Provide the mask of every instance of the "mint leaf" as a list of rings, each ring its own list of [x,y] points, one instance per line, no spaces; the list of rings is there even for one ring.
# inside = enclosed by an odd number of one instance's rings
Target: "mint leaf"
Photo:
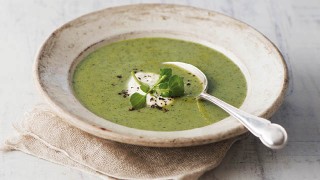
[[[135,93],[131,95],[130,100],[131,104],[134,109],[140,109],[146,106],[146,95],[142,95],[138,93]]]
[[[135,74],[132,70],[131,74],[136,82],[140,85],[140,88],[143,92],[148,93],[150,89],[149,85],[145,83],[144,83],[139,80],[138,79],[135,75]]]
[[[184,94],[184,86],[183,77],[180,77],[176,75],[172,76],[169,80],[168,84],[170,91],[170,96],[175,97],[183,96]]]

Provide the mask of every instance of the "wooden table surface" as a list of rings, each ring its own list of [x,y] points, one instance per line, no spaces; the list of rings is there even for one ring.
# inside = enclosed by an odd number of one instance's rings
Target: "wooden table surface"
[[[0,0],[0,115],[0,142],[13,133],[12,123],[19,121],[25,112],[43,101],[35,88],[32,77],[32,67],[35,55],[39,47],[48,35],[59,26],[72,19],[90,12],[108,7],[136,3],[171,3],[188,5],[217,11],[245,22],[260,31],[279,47],[285,58],[289,68],[290,86],[285,100],[279,111],[273,116],[272,121],[281,124],[288,130],[289,142],[286,148],[276,151],[270,150],[262,145],[257,139],[252,136],[235,144],[219,167],[205,174],[201,179],[236,179],[240,180],[257,179],[269,180],[274,179],[320,179],[320,29],[320,0],[217,0],[213,1],[207,0],[175,0],[169,1],[145,0],[141,1],[135,0],[88,0],[84,1],[72,0]],[[50,180],[61,179],[96,179],[95,176],[48,162],[19,152],[0,153],[0,180],[29,179]]]

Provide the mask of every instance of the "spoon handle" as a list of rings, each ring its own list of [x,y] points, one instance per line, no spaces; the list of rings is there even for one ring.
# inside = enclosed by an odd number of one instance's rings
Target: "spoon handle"
[[[252,115],[237,108],[217,98],[204,92],[203,92],[198,96],[215,104],[224,110],[232,116],[240,121],[247,129],[261,140],[263,144],[272,149],[279,149],[284,147],[287,142],[287,134],[284,128],[277,124],[272,124],[269,120]]]

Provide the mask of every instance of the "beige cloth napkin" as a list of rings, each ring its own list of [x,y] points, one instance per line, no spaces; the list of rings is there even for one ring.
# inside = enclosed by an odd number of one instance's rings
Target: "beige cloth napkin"
[[[132,179],[197,179],[205,172],[218,166],[233,143],[240,138],[235,138],[212,144],[192,147],[176,148],[158,148],[146,147],[124,144],[103,139],[93,136],[74,127],[64,122],[61,118],[45,107],[36,107],[18,124],[14,125],[19,135],[6,140],[3,150],[18,150],[52,162],[90,172],[103,178]]]

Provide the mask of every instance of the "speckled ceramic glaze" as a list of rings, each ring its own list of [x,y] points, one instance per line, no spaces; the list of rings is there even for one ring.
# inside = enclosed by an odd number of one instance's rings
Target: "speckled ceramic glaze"
[[[185,6],[152,4],[142,4],[109,8],[80,17],[64,25],[52,33],[41,48],[36,59],[34,71],[36,82],[42,94],[51,106],[66,122],[87,132],[103,138],[125,143],[148,146],[169,147],[189,146],[203,144],[218,141],[239,135],[247,131],[242,124],[233,118],[229,117],[211,125],[190,130],[170,132],[149,131],[130,128],[113,123],[97,116],[85,108],[75,97],[70,83],[75,66],[82,58],[102,45],[121,40],[142,37],[165,37],[185,40],[199,43],[217,50],[223,53],[239,66],[246,78],[248,87],[247,96],[241,108],[243,110],[258,116],[269,118],[278,108],[282,102],[287,85],[287,75],[286,66],[281,55],[275,46],[261,34],[248,25],[231,18],[215,12]]]

